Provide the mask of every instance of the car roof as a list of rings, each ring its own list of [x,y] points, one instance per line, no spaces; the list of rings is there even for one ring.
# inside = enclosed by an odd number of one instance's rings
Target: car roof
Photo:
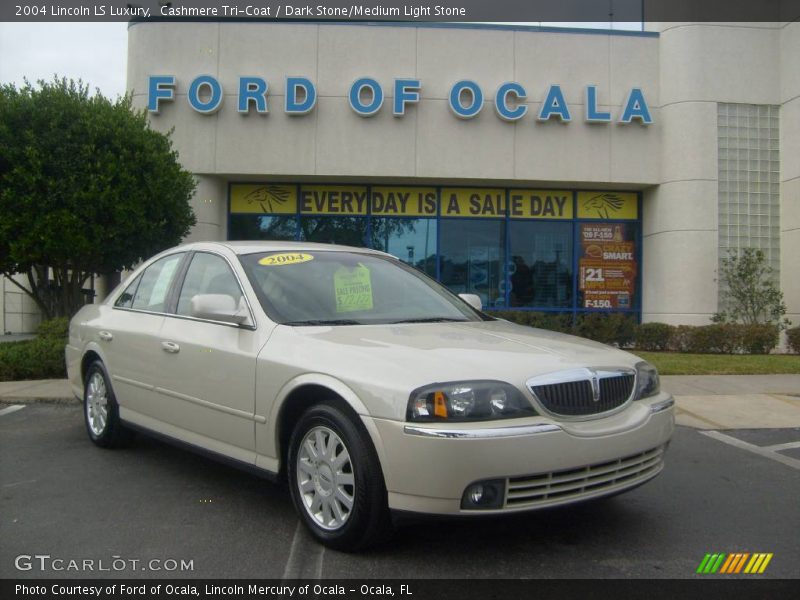
[[[342,245],[307,242],[281,241],[268,241],[252,240],[250,241],[219,241],[197,242],[184,245],[175,249],[188,250],[212,249],[214,247],[224,246],[238,255],[266,252],[284,251],[299,252],[307,251],[322,252],[353,252],[386,256],[392,256],[384,252],[361,247],[355,247]]]

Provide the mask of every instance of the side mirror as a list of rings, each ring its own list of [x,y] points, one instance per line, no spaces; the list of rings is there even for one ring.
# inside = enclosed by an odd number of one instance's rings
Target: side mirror
[[[475,294],[460,293],[459,296],[461,298],[477,310],[482,311],[482,302],[479,296]]]
[[[232,296],[225,294],[198,294],[191,298],[191,314],[193,317],[217,321],[239,325],[246,323],[249,318],[246,310],[240,310]]]

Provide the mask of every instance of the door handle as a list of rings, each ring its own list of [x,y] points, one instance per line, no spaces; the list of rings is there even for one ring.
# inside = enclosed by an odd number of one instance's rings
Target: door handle
[[[113,339],[113,334],[107,331],[98,331],[98,336],[101,340],[106,341],[112,341]]]
[[[178,353],[180,350],[180,346],[176,343],[169,341],[162,341],[161,344],[163,350],[169,353]]]

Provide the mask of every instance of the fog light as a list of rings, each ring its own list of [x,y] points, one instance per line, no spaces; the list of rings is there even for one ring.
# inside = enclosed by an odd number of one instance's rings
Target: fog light
[[[505,484],[505,480],[490,480],[488,481],[476,482],[467,487],[462,497],[461,506],[462,509],[484,509],[501,508],[504,502]]]
[[[476,505],[480,504],[482,499],[484,495],[484,486],[481,484],[476,484],[468,488],[467,494],[470,502],[471,503]]]

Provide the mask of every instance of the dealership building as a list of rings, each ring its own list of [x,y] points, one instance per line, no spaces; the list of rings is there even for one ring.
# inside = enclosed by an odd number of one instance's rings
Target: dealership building
[[[647,321],[704,325],[725,303],[718,277],[719,262],[731,252],[748,247],[762,248],[775,272],[795,325],[800,323],[800,121],[800,23],[647,23],[644,31],[577,30],[465,24],[228,22],[134,23],[129,28],[128,85],[137,107],[148,109],[153,128],[170,131],[183,166],[195,174],[199,185],[192,204],[198,220],[189,240],[275,239],[340,243],[382,249],[428,273],[456,292],[478,293],[486,307],[562,312],[623,311]]]

